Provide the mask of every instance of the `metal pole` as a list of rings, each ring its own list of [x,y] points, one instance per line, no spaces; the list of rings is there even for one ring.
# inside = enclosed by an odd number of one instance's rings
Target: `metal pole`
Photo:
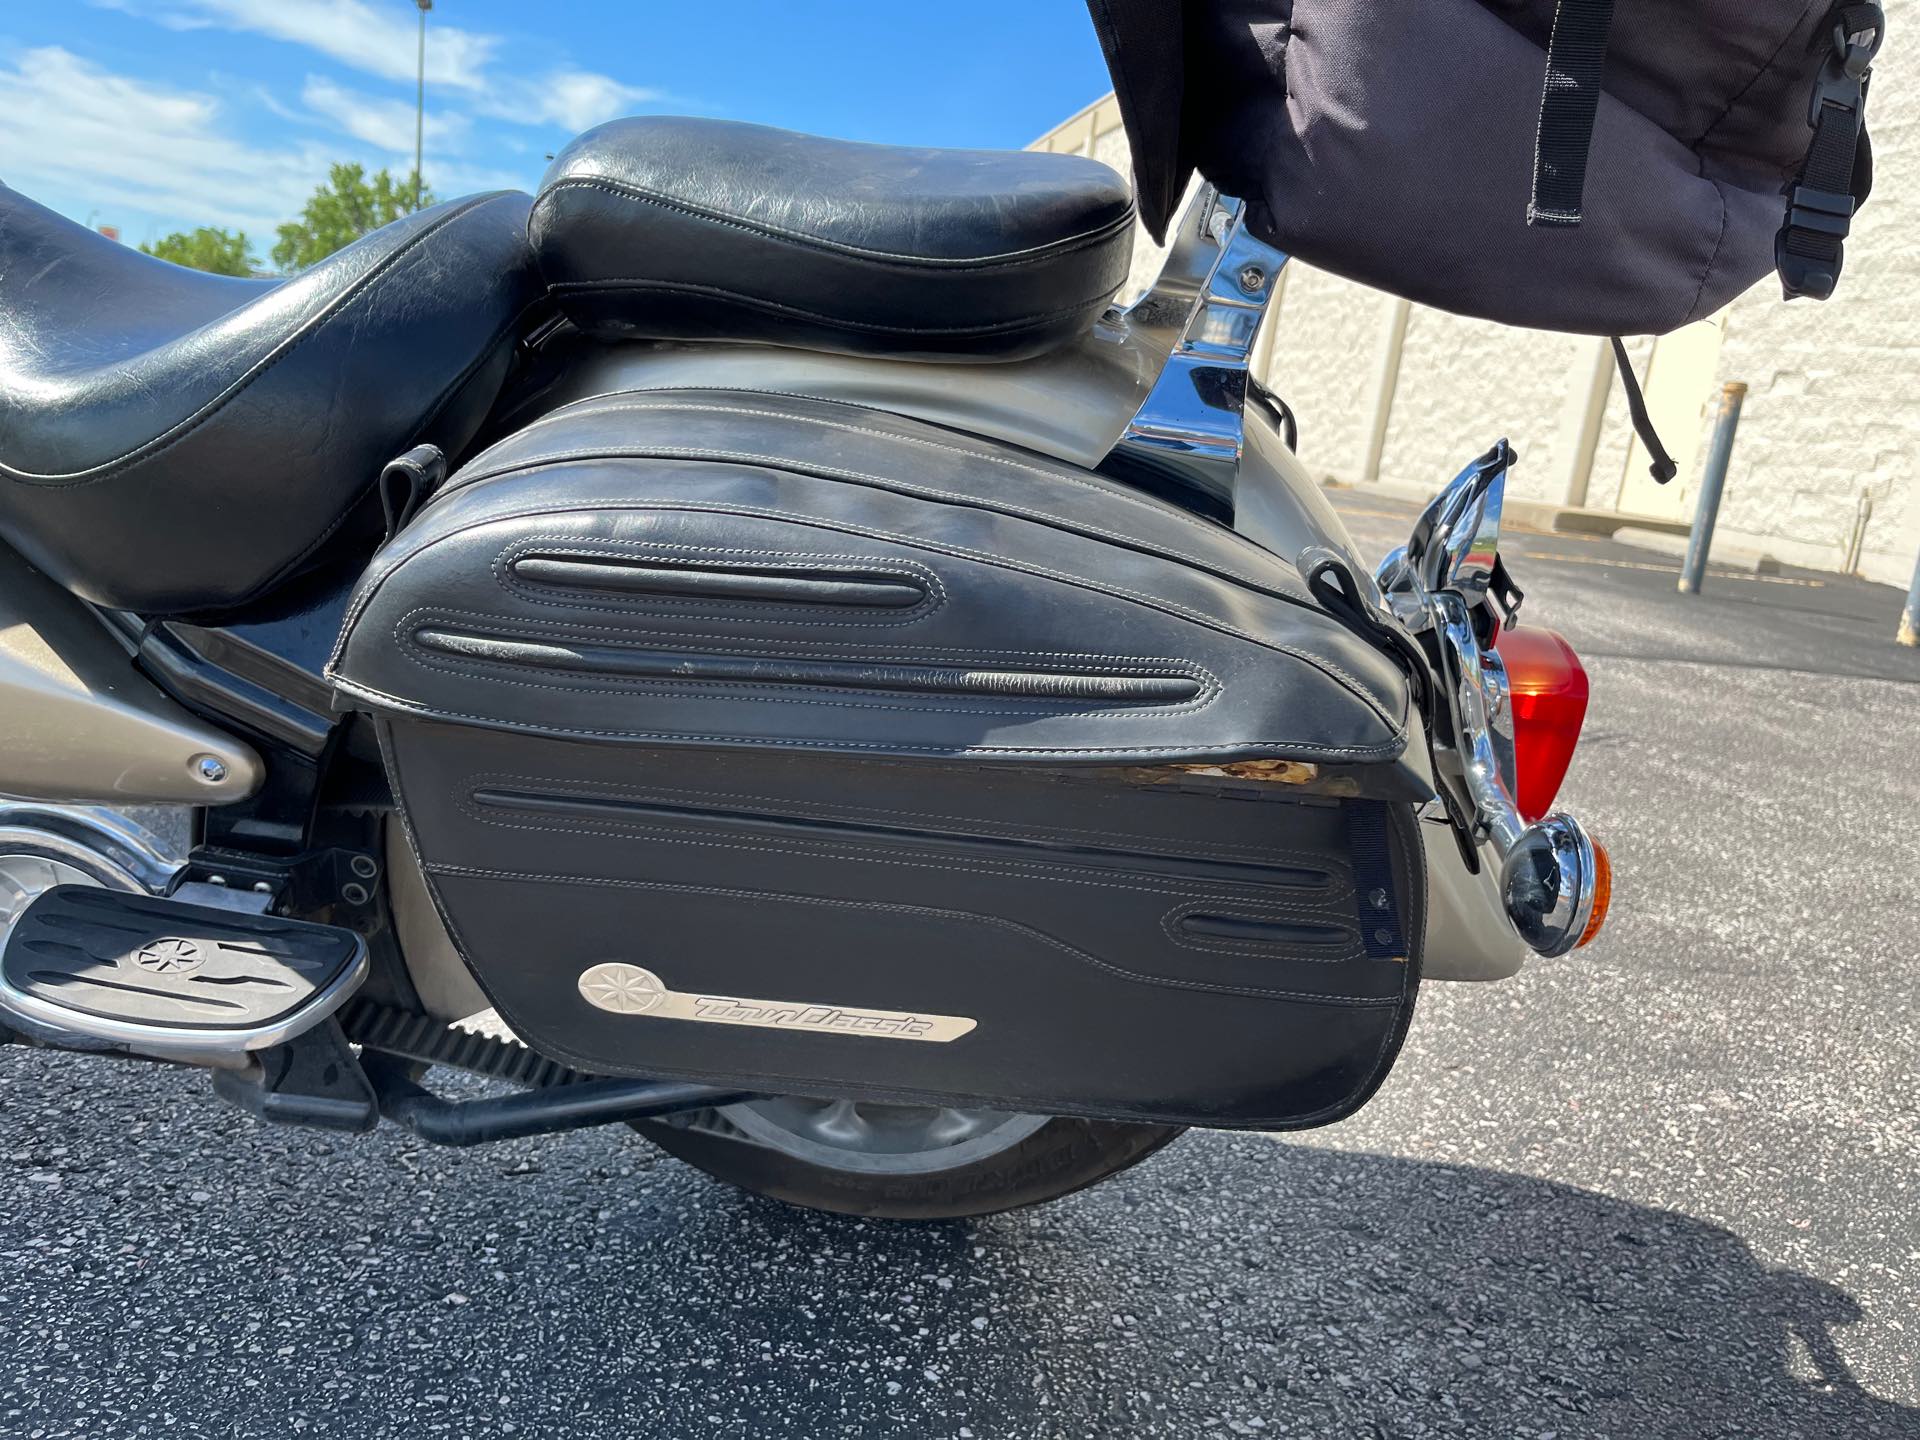
[[[1701,588],[1742,407],[1748,387],[1742,381],[1724,384],[1718,403],[1714,429],[1678,587],[1681,593],[1698,593]]]
[[[1920,558],[1917,558],[1914,577],[1907,596],[1896,638],[1899,644],[1909,647],[1920,647]]]
[[[1367,446],[1361,473],[1362,480],[1371,483],[1379,482],[1409,322],[1411,302],[1393,296],[1389,301],[1388,320],[1385,332],[1381,338],[1376,358],[1373,403]]]
[[[419,11],[417,74],[416,149],[413,185],[412,208],[416,211],[420,209],[422,188],[421,175],[423,156],[424,103],[424,57],[427,13],[431,8],[433,0],[416,0]]]

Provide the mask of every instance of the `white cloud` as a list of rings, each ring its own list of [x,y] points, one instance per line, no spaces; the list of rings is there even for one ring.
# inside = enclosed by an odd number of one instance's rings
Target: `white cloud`
[[[413,82],[417,76],[418,12],[410,5],[359,0],[93,0],[98,5],[138,15],[179,30],[216,27],[255,33],[314,49],[356,70],[389,79]],[[429,25],[426,65],[427,83],[473,91],[486,86],[485,73],[501,42],[498,37],[472,32],[434,20]]]
[[[412,103],[375,97],[347,88],[324,78],[309,76],[302,91],[302,102],[312,111],[330,121],[344,133],[387,152],[408,154],[409,169],[415,137],[416,109]],[[457,147],[469,127],[468,116],[456,113],[430,112],[425,116],[424,137],[429,151]]]
[[[417,63],[417,11],[398,0],[105,0],[91,0],[94,4],[135,14],[178,29],[217,27],[253,33],[304,46],[361,72],[393,81],[414,82]],[[427,31],[426,74],[428,86],[457,91],[482,114],[524,125],[551,124],[576,132],[667,97],[662,91],[629,85],[602,73],[566,66],[531,77],[504,73],[497,63],[507,45],[502,37],[445,24],[435,15]],[[366,120],[363,130],[380,122]],[[360,128],[349,132],[369,138]]]
[[[6,182],[58,206],[65,197],[69,213],[83,215],[93,207],[114,215],[114,207],[141,212],[170,224],[210,224],[244,229],[263,253],[277,224],[298,213],[334,155],[317,143],[268,148],[252,145],[223,132],[220,100],[210,95],[151,84],[110,72],[57,46],[25,50],[11,67],[0,63],[0,147]]]
[[[537,159],[534,164],[518,171],[487,166],[428,160],[425,171],[425,181],[442,200],[486,191],[511,190],[531,191],[535,187],[545,163]],[[410,170],[411,158],[409,154],[402,163]]]
[[[630,112],[637,107],[666,99],[663,91],[625,85],[603,74],[572,69],[554,70],[536,79],[511,85],[506,98],[479,106],[488,114],[528,123],[549,122],[575,133]]]

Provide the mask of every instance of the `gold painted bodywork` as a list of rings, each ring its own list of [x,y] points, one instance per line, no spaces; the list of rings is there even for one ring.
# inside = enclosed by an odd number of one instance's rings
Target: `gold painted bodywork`
[[[260,758],[248,745],[203,723],[162,693],[135,669],[130,658],[79,601],[35,570],[11,550],[0,545],[0,794],[38,800],[141,804],[219,805],[244,799],[258,788],[263,774]]]

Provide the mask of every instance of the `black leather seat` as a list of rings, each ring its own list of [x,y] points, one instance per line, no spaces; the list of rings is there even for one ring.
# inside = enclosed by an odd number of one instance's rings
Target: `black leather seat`
[[[1093,160],[1047,153],[917,149],[835,141],[750,124],[649,116],[611,122],[576,139],[553,161],[535,201],[529,232],[539,265],[557,303],[578,328],[600,338],[748,339],[852,353],[931,358],[1013,359],[1042,352],[1083,331],[1127,278],[1134,209],[1125,179]]]
[[[0,533],[46,573],[97,603],[157,615],[237,605],[301,567],[368,494],[387,459],[423,440],[457,453],[483,420],[505,374],[520,316],[541,294],[525,240],[528,197],[502,192],[438,206],[389,225],[291,279],[259,281],[208,276],[146,257],[0,187]]]

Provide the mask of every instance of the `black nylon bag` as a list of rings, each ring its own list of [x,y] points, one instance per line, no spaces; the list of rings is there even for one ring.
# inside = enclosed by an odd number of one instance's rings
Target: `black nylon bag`
[[[1585,177],[1583,218],[1575,228],[1527,223],[1554,0],[1091,0],[1132,146],[1139,206],[1150,229],[1161,235],[1193,170],[1246,201],[1255,234],[1317,266],[1441,309],[1518,325],[1604,335],[1662,333],[1712,314],[1772,270],[1789,187],[1815,135],[1807,112],[1815,81],[1831,52],[1833,0],[1616,0]],[[1863,129],[1851,187],[1863,199],[1868,170]]]

